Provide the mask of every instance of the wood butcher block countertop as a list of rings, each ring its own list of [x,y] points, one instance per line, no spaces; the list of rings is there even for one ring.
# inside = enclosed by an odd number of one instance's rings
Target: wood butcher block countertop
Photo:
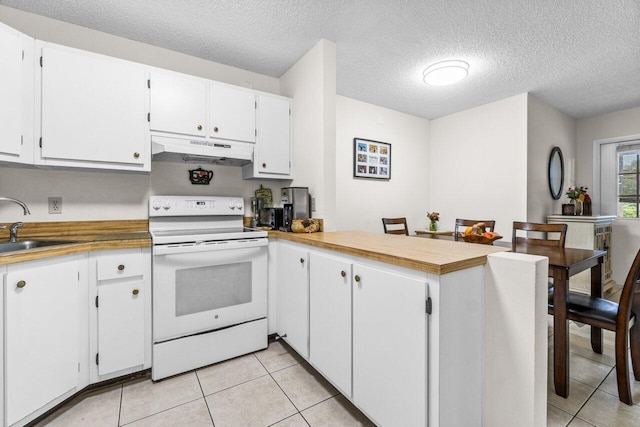
[[[25,223],[18,231],[18,241],[31,240],[47,240],[68,241],[72,243],[12,252],[0,253],[0,265],[10,264],[95,250],[151,247],[151,239],[148,229],[148,220],[116,220],[114,221],[86,221]],[[9,236],[7,230],[0,230],[0,241],[7,241]]]
[[[270,231],[268,237],[290,241],[361,257],[440,275],[485,264],[487,254],[509,251],[509,248],[487,245],[435,239],[429,239],[417,237],[366,232],[354,231],[320,232],[316,233],[290,233],[275,231]]]

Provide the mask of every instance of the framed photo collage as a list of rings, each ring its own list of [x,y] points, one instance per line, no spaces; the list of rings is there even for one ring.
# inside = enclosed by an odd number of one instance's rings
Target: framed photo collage
[[[387,143],[358,138],[354,138],[354,177],[359,178],[368,178],[389,180],[391,177],[391,144]]]

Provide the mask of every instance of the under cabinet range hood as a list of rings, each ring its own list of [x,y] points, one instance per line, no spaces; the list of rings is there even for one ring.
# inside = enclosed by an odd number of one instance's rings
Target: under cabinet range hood
[[[181,162],[204,164],[210,164],[232,166],[242,166],[253,161],[254,144],[248,143],[202,139],[190,139],[182,138],[151,135],[152,149],[152,160],[160,161]]]

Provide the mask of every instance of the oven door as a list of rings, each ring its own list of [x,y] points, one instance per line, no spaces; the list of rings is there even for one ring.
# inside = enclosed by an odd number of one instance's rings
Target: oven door
[[[267,313],[267,238],[232,241],[204,242],[181,244],[154,245],[153,268],[153,330],[155,343],[226,327],[241,323],[266,317]]]

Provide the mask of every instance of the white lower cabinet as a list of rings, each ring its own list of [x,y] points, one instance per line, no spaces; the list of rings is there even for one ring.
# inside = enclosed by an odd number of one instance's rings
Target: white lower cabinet
[[[82,320],[83,306],[80,295],[86,287],[86,274],[81,274],[81,270],[86,268],[86,258],[69,256],[9,265],[4,278],[5,342],[5,425],[11,425],[20,421],[59,398],[64,397],[78,390],[80,379],[81,364],[80,357],[82,344],[86,344],[86,339],[81,336],[82,326],[87,322]]]
[[[0,377],[5,387],[0,387],[0,426],[24,426],[90,384],[140,371],[151,367],[151,248],[133,248],[115,250],[105,250],[0,266],[4,289],[0,296],[0,330],[5,336],[0,342]]]
[[[150,348],[151,344],[150,329],[151,296],[150,275],[150,252],[148,248],[129,249],[100,251],[92,254],[92,264],[95,268],[96,285],[94,289],[95,295],[95,311],[92,316],[95,334],[90,353],[92,360],[91,382],[100,381],[150,367]]]
[[[351,347],[352,339],[351,328],[352,276],[351,271],[353,266],[347,260],[327,255],[312,252],[309,257],[310,263],[310,362],[346,396],[352,397],[351,368],[352,358]]]
[[[309,274],[308,263],[309,251],[297,245],[280,242],[278,244],[276,267],[277,295],[277,303],[276,310],[278,334],[304,358],[308,358],[309,354]]]
[[[320,249],[298,244],[278,242],[277,259],[277,328],[280,335],[286,334],[285,340],[344,395],[377,424],[383,426],[427,426],[427,345],[429,337],[426,301],[428,296],[427,274]],[[300,350],[308,342],[309,353]]]
[[[428,315],[425,310],[427,284],[425,279],[420,279],[362,265],[354,264],[353,272],[353,402],[380,426],[426,426],[427,377],[426,368],[427,324]]]

